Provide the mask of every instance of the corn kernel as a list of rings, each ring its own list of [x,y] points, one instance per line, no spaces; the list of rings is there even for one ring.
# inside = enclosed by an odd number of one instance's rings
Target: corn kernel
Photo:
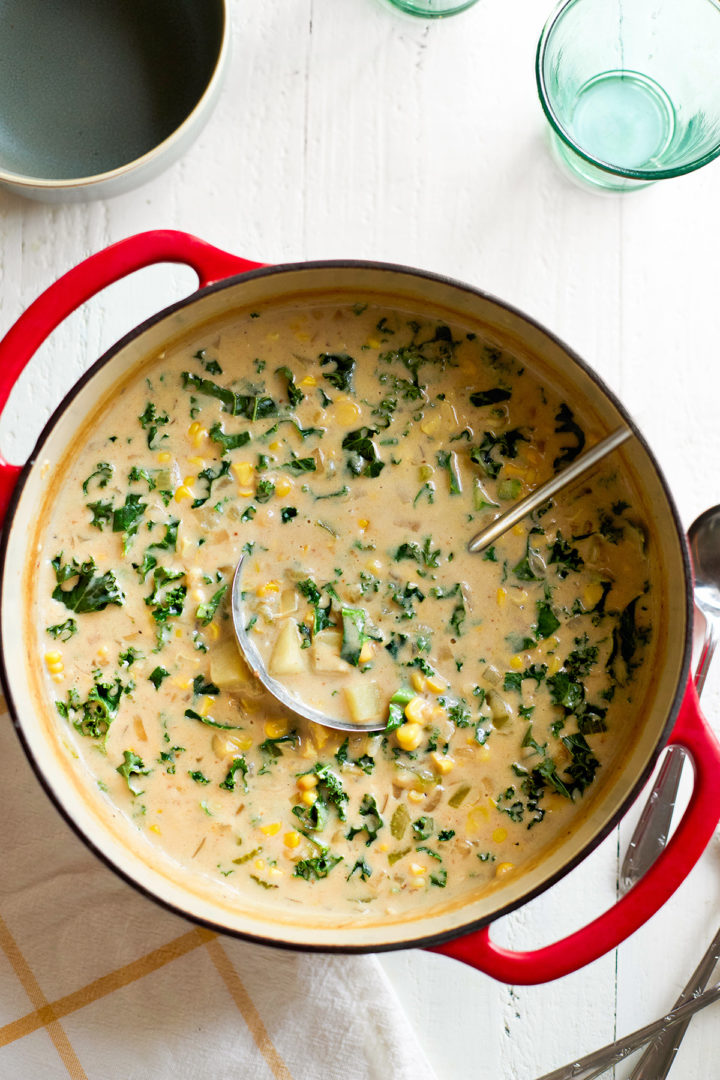
[[[413,671],[410,679],[413,689],[418,693],[422,693],[426,687],[426,682],[425,677],[420,671]]]
[[[260,831],[269,836],[273,836],[277,834],[280,830],[282,826],[280,822],[274,822],[266,825],[260,826]]]
[[[562,662],[559,657],[555,655],[549,658],[548,669],[548,674],[551,676],[557,674],[562,666]]]
[[[421,803],[425,800],[425,796],[423,792],[412,789],[408,791],[407,796],[408,800],[412,802],[417,804]]]
[[[501,586],[502,587],[498,587],[496,595],[497,605],[501,607],[505,606],[507,599],[507,590]]]
[[[47,663],[56,663],[62,660],[62,655],[60,651],[54,650],[45,653],[45,659]]]
[[[602,598],[603,592],[603,586],[599,583],[589,583],[585,588],[583,592],[583,606],[587,612],[595,608]]]
[[[435,694],[440,694],[447,690],[448,686],[447,682],[438,674],[434,673],[433,675],[426,676],[426,688]]]
[[[188,435],[191,437],[195,436],[201,429],[202,426],[199,422],[195,421],[188,427]]]
[[[483,746],[478,746],[477,750],[476,755],[480,761],[487,761],[491,756],[491,748],[487,745],[481,745]],[[472,740],[468,739],[468,743]]]
[[[58,674],[64,672],[64,664],[62,660],[50,663],[47,663],[47,669],[50,674]]]
[[[361,530],[366,530],[370,524],[369,519],[363,518],[358,520],[358,525]]]
[[[530,596],[526,589],[514,589],[510,595],[513,603],[517,606],[521,606],[525,604]]]
[[[278,867],[272,867],[269,871],[268,876],[272,878],[277,878],[282,877],[284,872]]]
[[[435,768],[441,775],[445,775],[454,769],[456,763],[454,759],[446,755],[442,755],[435,751],[431,755],[431,759]]]
[[[419,724],[423,722],[426,716],[427,704],[423,698],[416,696],[409,701],[405,707],[404,714],[408,721],[414,724]]]
[[[212,640],[217,640],[220,635],[220,630],[218,626],[213,622],[208,627],[206,632]]]
[[[304,774],[296,778],[296,785],[302,790],[310,790],[316,788],[318,783],[318,779],[316,775],[312,774]]]
[[[190,437],[195,448],[199,448],[207,439],[209,434],[206,428],[200,427],[194,436]]]
[[[478,833],[484,828],[485,824],[489,818],[489,810],[485,807],[476,805],[472,807],[467,816],[466,823],[466,831],[470,834]]]
[[[525,527],[522,523],[518,522],[511,530],[513,534],[518,535],[523,535],[525,531]]]
[[[300,385],[308,386],[312,387],[317,385],[317,381],[315,377],[311,375],[305,375],[300,381]]]
[[[245,498],[251,498],[254,494],[254,490],[251,488],[238,488],[237,493],[238,497]]]
[[[496,843],[502,843],[507,837],[507,831],[504,827],[500,826],[495,829],[492,834],[492,840]]]
[[[418,889],[423,888],[426,884],[426,880],[424,876],[417,876],[410,879],[410,884],[412,888]]]
[[[378,851],[383,853],[388,851],[389,849],[389,844],[386,842],[382,842],[384,843],[379,844],[377,849]]]
[[[301,796],[301,800],[305,805],[309,806],[313,806],[319,796],[315,790],[308,790],[303,792]]]
[[[261,870],[265,869],[266,865],[265,860],[261,858],[259,858],[254,861],[254,865],[256,869]]]
[[[437,432],[441,422],[441,416],[437,415],[423,420],[420,424],[420,430],[425,434],[431,436]]]
[[[498,864],[495,873],[496,877],[502,877],[504,876],[514,869],[514,864],[510,862],[505,862]]]
[[[231,468],[235,475],[238,482],[241,486],[245,487],[251,484],[254,473],[253,465],[249,462],[243,461],[233,463]]]
[[[59,672],[55,672],[50,676],[54,682],[59,683],[63,681],[65,677],[63,673]]]
[[[334,403],[332,411],[334,415],[334,419],[340,426],[354,426],[358,421],[361,415],[361,407],[354,401],[347,397],[339,397]]]
[[[153,824],[149,826],[149,830],[159,835],[161,835],[161,831],[158,825],[157,824]]]
[[[272,451],[276,451],[281,449],[282,443],[280,440],[275,440],[267,446]]]
[[[265,723],[265,733],[268,738],[279,738],[287,734],[288,728],[287,722],[283,719],[278,719],[274,720],[270,720]]]
[[[188,459],[188,463],[200,469],[204,469],[206,464],[205,460],[200,457],[196,456]],[[191,482],[193,478],[190,478],[190,481],[186,480],[186,483]]]
[[[163,464],[167,464],[171,462],[172,456],[170,452],[166,451],[161,451],[157,456],[158,463]]]
[[[213,705],[213,698],[209,696],[206,696],[203,701],[198,710],[200,716],[206,717],[209,713]]]
[[[408,751],[412,751],[417,749],[422,739],[423,733],[422,727],[416,723],[411,722],[402,724],[396,731],[396,739],[401,748]]]
[[[192,679],[185,677],[180,677],[173,680],[174,684],[179,688],[183,690],[189,689],[192,684]]]
[[[383,563],[378,559],[370,559],[365,563],[365,568],[372,573],[378,574],[382,571],[383,567]]]
[[[542,456],[534,446],[528,446],[525,450],[525,456],[530,464],[535,466],[541,463]]]
[[[275,491],[277,495],[283,497],[288,495],[291,491],[293,487],[292,482],[287,477],[282,477],[276,482]]]
[[[255,589],[257,597],[263,597],[280,592],[280,583],[276,580],[271,580],[258,587]]]
[[[175,501],[180,501],[183,499],[188,498],[188,499],[193,497],[192,491],[185,485],[180,485],[176,490],[174,494]]]
[[[381,345],[381,341],[376,338],[369,338],[367,343],[367,347],[371,349],[376,349],[374,350],[380,349]]]
[[[374,655],[375,651],[375,646],[373,642],[369,641],[365,641],[362,646],[358,658],[358,662],[362,664],[368,663]]]
[[[426,872],[426,868],[424,865],[414,862],[408,866],[409,872],[415,875],[421,875]]]
[[[430,710],[428,714],[428,722],[439,723],[447,719],[447,713],[446,709],[439,705],[435,705]]]
[[[509,664],[510,668],[515,671],[519,671],[523,669],[524,665],[523,657],[516,655],[511,658]]]
[[[283,842],[285,846],[291,849],[295,849],[300,845],[302,838],[300,834],[294,830],[286,833],[283,838]]]

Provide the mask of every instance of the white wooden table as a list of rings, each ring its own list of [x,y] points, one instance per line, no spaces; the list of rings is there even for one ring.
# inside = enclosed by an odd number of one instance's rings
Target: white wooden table
[[[270,262],[332,257],[383,259],[422,267],[471,282],[521,308],[563,338],[598,370],[635,415],[664,468],[685,525],[720,497],[720,453],[717,272],[720,243],[720,164],[623,198],[588,195],[563,179],[550,158],[534,80],[534,49],[549,6],[533,0],[484,0],[456,18],[434,23],[396,14],[376,0],[232,0],[234,54],[220,105],[187,157],[147,187],[106,202],[53,208],[0,193],[0,327],[4,331],[38,292],[66,269],[113,240],[148,228],[185,229],[235,253]],[[649,1021],[669,1007],[720,920],[720,845],[716,837],[697,868],[665,909],[620,949],[582,971],[544,987],[512,989],[448,959],[415,951],[388,955],[383,960],[440,1080],[528,1080]],[[92,359],[129,327],[195,286],[190,271],[165,267],[145,271],[105,292],[56,332],[16,391],[0,429],[0,444],[11,460],[23,461],[54,405]],[[551,890],[496,927],[495,937],[516,947],[534,947],[572,930],[614,901],[618,866],[639,806],[591,858]],[[718,1006],[695,1018],[671,1076],[676,1080],[720,1077]],[[709,716],[720,716],[720,672],[710,676],[705,701]]]

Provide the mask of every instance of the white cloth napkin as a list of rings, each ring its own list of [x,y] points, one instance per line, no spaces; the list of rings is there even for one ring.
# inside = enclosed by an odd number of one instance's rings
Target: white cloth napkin
[[[254,945],[209,932],[165,911],[123,882],[86,849],[47,799],[25,757],[0,697],[0,819],[2,831],[2,870],[0,874],[0,1077],[9,1080],[197,1080],[389,1080],[434,1080],[434,1074],[376,957],[292,953]]]

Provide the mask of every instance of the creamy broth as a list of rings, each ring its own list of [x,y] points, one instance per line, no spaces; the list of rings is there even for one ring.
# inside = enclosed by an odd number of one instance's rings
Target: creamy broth
[[[654,614],[647,530],[613,458],[480,555],[466,553],[470,536],[602,435],[523,360],[460,326],[359,302],[238,314],[230,327],[209,328],[147,363],[99,411],[90,435],[60,465],[61,482],[41,530],[34,599],[47,699],[89,778],[169,865],[196,872],[240,904],[312,904],[318,911],[371,916],[437,905],[456,894],[490,888],[538,860],[585,811],[627,744],[627,708],[641,693]],[[339,718],[387,723],[380,734],[332,732],[283,709],[259,685],[238,655],[228,609],[234,565],[245,554],[243,586],[250,629],[272,672],[299,698]]]

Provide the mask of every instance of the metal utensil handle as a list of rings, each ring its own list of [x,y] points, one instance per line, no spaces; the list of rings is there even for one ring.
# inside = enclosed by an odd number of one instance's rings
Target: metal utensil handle
[[[474,536],[468,544],[468,551],[472,553],[481,551],[494,542],[510,528],[557,493],[561,489],[576,479],[628,439],[633,434],[629,428],[619,428],[578,458],[566,468],[495,519],[489,526]]]
[[[666,1015],[623,1038],[607,1045],[569,1064],[542,1076],[538,1080],[594,1080],[612,1066],[624,1060],[642,1046],[665,1031],[672,1030],[673,1026],[688,1019],[696,1012],[710,1005],[720,997],[720,982],[702,994],[684,1003]]]
[[[620,888],[622,893],[628,891],[645,873],[656,859],[667,842],[684,761],[686,756],[682,748],[670,745],[661,768],[629,843],[620,873]],[[706,632],[694,679],[697,694],[701,694],[716,647],[718,638],[718,622],[711,618],[707,623]]]
[[[652,1042],[643,1054],[630,1075],[629,1080],[665,1080],[675,1060],[676,1054],[684,1036],[690,1021],[688,1017],[661,1034]],[[673,1009],[694,998],[704,990],[720,958],[720,927],[712,942],[675,1003]]]
[[[662,765],[631,838],[620,871],[620,890],[623,895],[635,885],[655,861],[667,842],[683,766],[686,755],[682,747],[670,745],[667,750]]]
[[[699,697],[701,695],[716,648],[719,634],[718,627],[718,620],[713,617],[707,620],[707,629],[703,646],[698,663],[695,676],[695,686]]]

